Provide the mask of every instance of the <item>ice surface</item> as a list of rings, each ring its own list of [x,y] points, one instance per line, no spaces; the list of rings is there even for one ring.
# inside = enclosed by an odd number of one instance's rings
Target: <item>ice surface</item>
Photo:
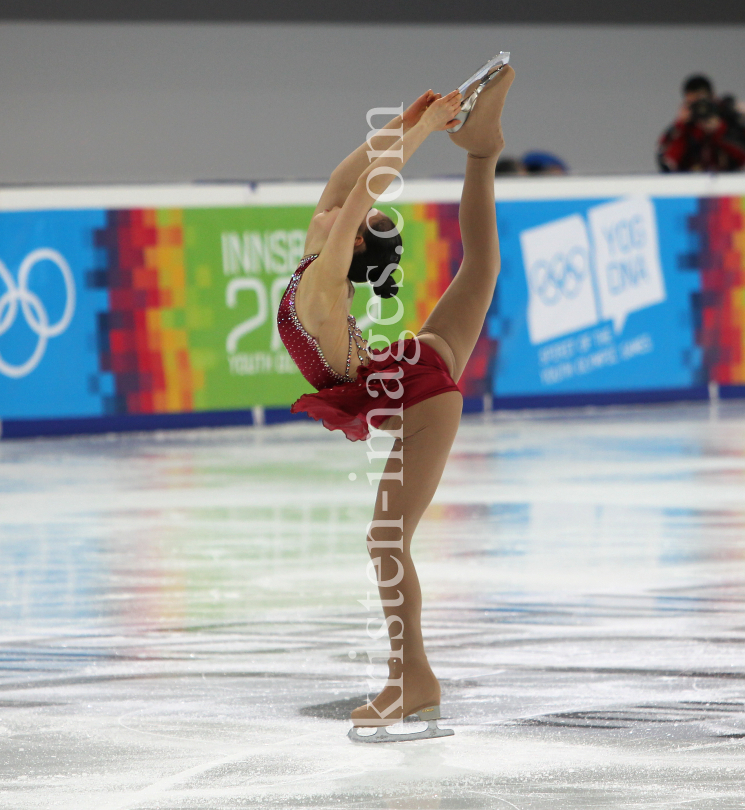
[[[725,403],[715,412],[703,405],[619,409],[610,411],[466,417],[436,498],[421,525],[414,547],[425,594],[424,622],[432,663],[443,684],[443,713],[457,733],[450,738],[382,746],[356,746],[347,739],[347,713],[366,693],[367,651],[382,646],[366,635],[366,620],[378,614],[359,603],[374,589],[365,577],[364,531],[373,500],[365,449],[310,423],[251,429],[0,443],[0,807],[132,810],[214,808],[388,808],[396,810],[674,808],[745,808],[745,404]]]

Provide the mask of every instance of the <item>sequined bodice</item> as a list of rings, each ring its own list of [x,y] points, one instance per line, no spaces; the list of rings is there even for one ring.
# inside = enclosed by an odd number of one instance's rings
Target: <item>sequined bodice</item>
[[[353,345],[356,349],[358,358],[362,363],[365,359],[366,347],[353,315],[348,315],[349,349],[345,374],[341,374],[333,369],[324,356],[317,339],[308,333],[297,316],[295,305],[295,297],[298,284],[303,273],[318,255],[314,255],[303,258],[294,273],[280,302],[277,317],[278,332],[288,352],[305,378],[318,390],[328,388],[342,383],[351,382],[354,378],[349,376]]]

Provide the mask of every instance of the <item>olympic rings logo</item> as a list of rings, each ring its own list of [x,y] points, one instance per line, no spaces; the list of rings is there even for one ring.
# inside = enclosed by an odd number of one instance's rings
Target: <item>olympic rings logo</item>
[[[17,284],[4,264],[0,260],[0,279],[7,289],[0,299],[0,336],[6,333],[13,325],[20,309],[27,324],[37,337],[36,347],[28,360],[18,365],[10,364],[0,356],[0,373],[12,378],[20,378],[28,375],[38,366],[45,352],[48,340],[61,334],[69,325],[73,317],[75,305],[75,286],[72,272],[65,258],[58,251],[48,248],[40,248],[29,253],[20,265]],[[60,271],[65,287],[66,294],[64,310],[57,322],[50,325],[47,310],[40,298],[28,286],[29,276],[36,265],[45,261],[52,262]]]
[[[588,258],[586,250],[579,246],[574,246],[565,254],[556,254],[550,261],[540,260],[532,265],[528,275],[531,288],[546,306],[556,305],[562,298],[570,299],[578,295],[588,274]]]

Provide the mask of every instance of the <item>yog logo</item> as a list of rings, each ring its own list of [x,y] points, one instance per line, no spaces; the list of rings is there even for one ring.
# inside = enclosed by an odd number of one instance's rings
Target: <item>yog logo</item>
[[[5,265],[0,260],[0,280],[7,290],[0,297],[0,337],[8,332],[16,321],[16,317],[23,317],[27,325],[36,336],[36,345],[31,355],[25,362],[18,364],[11,364],[0,355],[0,374],[13,378],[21,378],[31,373],[39,364],[45,352],[48,340],[63,333],[72,320],[75,307],[75,286],[72,272],[68,263],[58,251],[48,248],[39,248],[28,254],[19,267],[17,281],[15,281]],[[42,262],[51,262],[61,273],[65,289],[65,304],[62,314],[55,323],[50,323],[47,309],[40,297],[29,288],[29,278],[34,268]]]
[[[629,314],[666,301],[666,292],[659,252],[657,224],[652,200],[642,196],[625,198],[591,207],[587,212],[587,221],[578,213],[520,232],[520,240],[528,292],[527,318],[530,341],[535,345],[596,325],[605,320],[612,321],[616,334],[621,334]]]

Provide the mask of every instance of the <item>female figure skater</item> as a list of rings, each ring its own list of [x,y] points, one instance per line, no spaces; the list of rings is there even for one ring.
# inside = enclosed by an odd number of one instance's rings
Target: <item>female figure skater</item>
[[[449,735],[453,730],[437,728],[441,690],[425,654],[421,629],[421,592],[410,549],[413,534],[438,485],[461,417],[462,398],[456,384],[478,339],[493,293],[499,270],[499,249],[495,211],[494,182],[496,161],[503,146],[500,116],[514,73],[509,65],[497,64],[482,83],[477,105],[456,90],[443,97],[428,91],[334,169],[308,227],[304,255],[278,307],[278,331],[288,351],[317,393],[303,395],[293,406],[293,412],[305,411],[330,429],[341,429],[351,441],[368,438],[370,425],[393,434],[395,441],[380,482],[367,544],[378,576],[379,591],[390,637],[389,680],[378,696],[352,712],[351,738],[363,741],[383,741]],[[354,282],[370,281],[376,293],[385,298],[396,294],[398,288],[391,274],[403,251],[400,234],[390,219],[371,206],[430,133],[458,129],[450,138],[468,152],[459,216],[464,258],[457,274],[415,337],[398,341],[387,350],[368,349],[350,313]],[[384,727],[413,714],[430,721],[425,732],[404,735],[388,733]],[[356,728],[377,726],[374,736],[359,736]],[[378,157],[368,160],[370,145]]]

